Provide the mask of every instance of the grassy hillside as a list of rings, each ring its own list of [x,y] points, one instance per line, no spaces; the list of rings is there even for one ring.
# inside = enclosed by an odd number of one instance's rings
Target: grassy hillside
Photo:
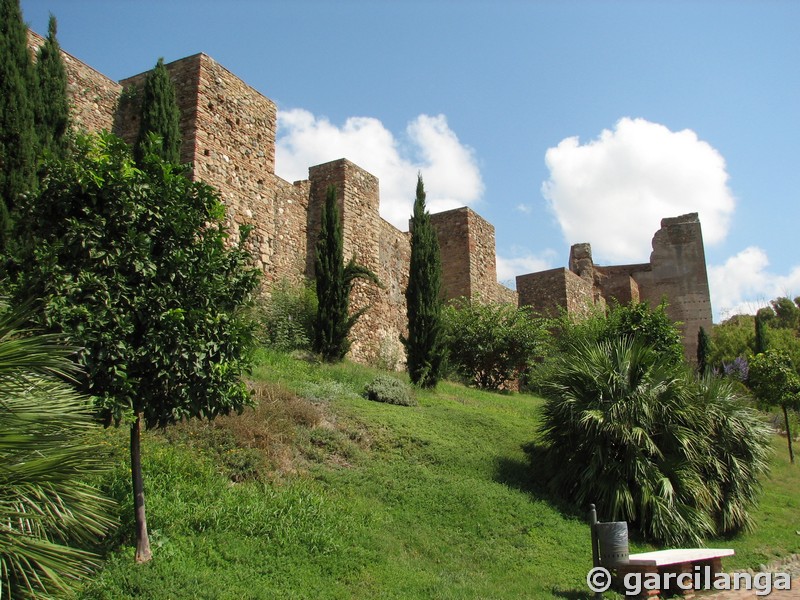
[[[589,532],[584,516],[552,502],[542,489],[531,449],[541,400],[532,396],[487,394],[445,382],[435,393],[417,391],[418,407],[403,407],[367,401],[359,393],[376,372],[355,365],[323,366],[264,352],[255,376],[260,408],[213,424],[195,423],[148,434],[144,451],[148,512],[156,559],[144,566],[133,565],[130,532],[129,470],[124,432],[110,430],[103,434],[119,465],[103,483],[123,503],[121,536],[113,541],[104,569],[85,587],[83,598],[396,598],[590,598],[584,580],[591,563]],[[735,547],[737,556],[724,565],[728,568],[748,567],[800,550],[799,513],[800,468],[788,465],[782,441],[776,439],[775,467],[756,518],[760,529],[751,535],[708,544]]]

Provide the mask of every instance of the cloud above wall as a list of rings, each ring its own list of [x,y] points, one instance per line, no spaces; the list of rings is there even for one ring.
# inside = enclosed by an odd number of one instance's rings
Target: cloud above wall
[[[276,144],[276,174],[289,181],[307,179],[310,166],[342,158],[346,158],[379,178],[381,198],[380,216],[402,230],[406,230],[413,206],[417,176],[421,172],[424,180],[429,211],[434,212],[474,204],[480,200],[484,188],[473,150],[462,143],[450,128],[444,115],[420,115],[408,124],[404,136],[399,140],[377,119],[369,117],[350,117],[341,126],[331,123],[326,117],[319,117],[304,109],[292,109],[278,113],[278,134]]]
[[[722,241],[727,233],[736,202],[727,184],[728,176],[724,159],[720,153],[690,130],[674,132],[662,125],[642,119],[622,118],[612,130],[604,130],[597,139],[581,144],[577,137],[567,138],[548,150],[544,159],[551,175],[541,188],[568,244],[591,242],[595,261],[610,263],[642,262],[650,257],[652,235],[659,229],[661,219],[691,212],[699,212],[705,243],[712,245]]]

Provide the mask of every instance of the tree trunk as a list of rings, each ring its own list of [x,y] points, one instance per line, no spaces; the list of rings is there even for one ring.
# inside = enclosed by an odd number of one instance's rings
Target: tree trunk
[[[143,478],[141,462],[141,448],[140,443],[142,414],[137,412],[136,420],[131,427],[131,437],[130,444],[132,480],[133,487],[136,531],[136,545],[135,562],[140,563],[148,562],[152,557],[147,527],[145,508]]]
[[[792,441],[792,433],[791,433],[789,417],[787,408],[784,404],[782,407],[785,419],[786,432],[787,436],[788,445],[790,461],[793,465],[794,459]]]

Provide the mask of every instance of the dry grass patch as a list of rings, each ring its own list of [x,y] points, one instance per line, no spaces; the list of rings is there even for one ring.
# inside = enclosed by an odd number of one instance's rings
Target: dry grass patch
[[[367,436],[351,424],[339,423],[329,404],[328,399],[314,397],[308,399],[274,383],[256,381],[250,383],[255,404],[241,413],[222,416],[212,420],[190,420],[167,429],[165,433],[168,439],[185,443],[216,455],[225,475],[235,482],[257,479],[273,479],[306,471],[314,464],[347,467],[369,443]]]

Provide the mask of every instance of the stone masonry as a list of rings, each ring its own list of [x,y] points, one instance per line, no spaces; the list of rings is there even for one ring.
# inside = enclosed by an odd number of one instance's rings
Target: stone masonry
[[[181,116],[181,160],[190,166],[190,176],[218,188],[227,209],[228,224],[234,235],[245,225],[253,227],[247,246],[263,276],[265,295],[277,281],[299,282],[314,275],[314,248],[319,229],[320,213],[328,185],[335,185],[343,222],[345,261],[352,257],[375,272],[383,286],[357,282],[352,299],[353,310],[368,308],[352,331],[351,359],[399,366],[404,361],[400,337],[406,330],[405,292],[410,258],[410,236],[379,217],[379,179],[345,158],[309,168],[309,179],[290,183],[275,175],[277,105],[202,52],[165,65],[174,83]],[[664,220],[654,240],[650,264],[608,267],[594,265],[589,244],[573,246],[569,269],[558,269],[517,277],[518,293],[497,283],[494,227],[468,207],[431,215],[442,250],[444,298],[450,299],[462,296],[483,301],[528,304],[545,313],[559,305],[576,314],[614,297],[622,301],[645,299],[657,302],[666,294],[671,317],[683,322],[688,357],[693,355],[698,327],[710,328],[711,314],[700,224],[695,215]],[[116,82],[64,52],[73,122],[78,129],[90,132],[110,130],[131,143],[138,133],[141,90],[146,72]],[[30,49],[40,46],[44,39],[30,31]]]
[[[686,359],[696,361],[698,331],[701,327],[711,332],[712,316],[701,226],[696,212],[682,216],[662,219],[661,227],[653,239],[650,263],[606,267],[593,264],[590,244],[575,244],[571,248],[569,269],[557,269],[520,276],[516,279],[520,305],[531,305],[536,311],[546,314],[555,314],[560,307],[566,307],[569,313],[579,313],[595,305],[603,306],[612,299],[622,303],[634,301],[648,301],[652,307],[666,299],[668,316],[679,324],[683,336]]]

